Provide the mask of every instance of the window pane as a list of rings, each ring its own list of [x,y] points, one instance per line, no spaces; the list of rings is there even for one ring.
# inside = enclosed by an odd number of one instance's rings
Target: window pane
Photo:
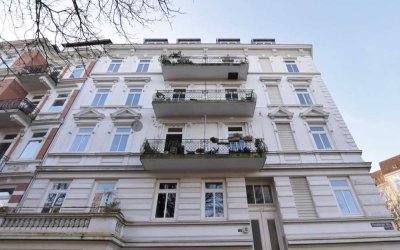
[[[357,214],[359,213],[358,208],[357,209],[356,203],[352,194],[350,190],[344,190],[343,193],[344,198],[345,198],[348,209],[350,214]]]
[[[313,104],[310,96],[309,93],[305,93],[304,96],[306,103],[310,105]]]
[[[292,64],[292,71],[290,72],[299,72],[298,68],[296,64]]]
[[[159,188],[160,189],[176,189],[177,184],[175,183],[160,183]]]
[[[223,193],[220,192],[216,192],[215,195],[215,217],[223,217],[224,215],[224,206],[223,197]]]
[[[26,159],[33,158],[35,155],[40,145],[41,141],[42,140],[35,140],[33,141],[29,141],[27,145],[24,150],[20,156],[21,159]]]
[[[272,193],[271,191],[271,187],[267,185],[263,185],[264,201],[266,203],[273,203]]]
[[[69,185],[68,183],[57,183],[53,184],[52,190],[67,190]]]
[[[247,199],[248,204],[255,204],[254,194],[253,190],[253,186],[251,185],[246,185],[246,189]]]
[[[221,189],[223,188],[223,184],[219,182],[220,183],[216,182],[218,183],[206,183],[206,188],[209,189]]]
[[[214,200],[213,193],[206,193],[205,196],[205,217],[214,217]]]
[[[335,196],[339,205],[339,207],[343,214],[347,215],[348,213],[349,215],[349,211],[347,207],[345,199],[341,191],[335,191]]]
[[[256,203],[259,204],[263,204],[264,202],[263,194],[262,190],[262,186],[260,185],[255,185],[254,188]]]
[[[160,193],[159,195],[158,193],[157,205],[156,209],[156,213],[155,217],[158,218],[164,218],[164,211],[166,200],[166,194],[164,193]]]
[[[64,199],[66,195],[65,193],[60,193],[62,194],[58,194],[58,196],[55,201],[54,204],[54,206],[61,206],[63,203]]]
[[[115,135],[113,140],[112,143],[111,147],[111,151],[119,151],[119,147],[121,139],[122,136],[120,135]]]
[[[314,132],[325,132],[323,127],[316,127],[312,126],[314,127],[310,127],[310,130]]]
[[[52,194],[49,194],[46,200],[44,205],[47,206],[51,206],[53,203],[56,197],[56,194],[54,193],[50,193]]]
[[[299,102],[303,105],[307,104],[306,103],[306,99],[305,101],[303,94],[299,94],[301,93],[297,94],[298,98],[299,98]]]
[[[168,218],[172,218],[174,217],[175,207],[176,194],[174,193],[169,193],[168,196],[167,207],[166,216],[164,217]]]
[[[115,186],[115,184],[113,183],[99,183],[96,188],[96,191],[104,192],[106,191],[110,191],[114,190]]]
[[[330,182],[333,188],[334,187],[348,187],[347,181],[345,180],[331,180]]]
[[[322,141],[324,145],[324,148],[327,149],[332,149],[331,145],[330,144],[329,140],[326,134],[322,134],[320,135],[322,140]]]
[[[313,136],[315,143],[317,147],[317,149],[324,149],[324,147],[319,135],[320,134],[313,134]]]

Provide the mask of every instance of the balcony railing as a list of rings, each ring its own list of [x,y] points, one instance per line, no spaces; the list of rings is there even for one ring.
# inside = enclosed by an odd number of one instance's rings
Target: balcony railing
[[[181,53],[172,53],[174,54],[160,56],[159,60],[162,65],[170,65],[168,64],[179,65],[195,64],[204,65],[234,65],[247,64],[248,62],[246,57],[242,56],[243,57],[237,56],[182,56]]]
[[[9,157],[5,155],[0,154],[0,173],[4,167],[6,163],[9,159]]]
[[[219,156],[226,156],[238,154],[247,154],[252,155],[257,154],[262,156],[266,153],[267,149],[262,139],[255,139],[251,138],[247,140],[241,139],[221,139],[213,138],[213,140],[209,139],[187,139],[180,141],[170,141],[163,139],[149,139],[145,141],[142,147],[142,153],[147,156],[160,154],[165,155],[198,155]]]
[[[5,110],[5,111],[9,110],[18,109],[27,115],[31,114],[36,109],[36,105],[31,102],[27,99],[25,98],[21,98],[23,99],[16,99],[0,100],[0,110]]]
[[[249,89],[240,89],[235,91],[223,90],[187,90],[183,91],[169,90],[158,90],[154,96],[153,101],[158,102],[171,101],[175,102],[192,101],[223,101],[234,102],[241,101],[254,102],[256,99],[256,95],[254,91]]]
[[[33,74],[48,74],[52,80],[56,83],[57,83],[59,79],[58,77],[61,71],[52,67],[50,67],[46,65],[39,65],[35,66],[25,66],[20,68],[18,72],[19,75],[24,76],[25,76]]]

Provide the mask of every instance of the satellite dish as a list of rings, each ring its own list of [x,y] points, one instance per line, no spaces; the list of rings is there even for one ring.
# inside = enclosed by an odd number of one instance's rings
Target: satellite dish
[[[133,131],[137,132],[141,130],[143,127],[142,121],[141,123],[139,120],[134,120],[136,121],[132,122],[132,126],[131,124]]]

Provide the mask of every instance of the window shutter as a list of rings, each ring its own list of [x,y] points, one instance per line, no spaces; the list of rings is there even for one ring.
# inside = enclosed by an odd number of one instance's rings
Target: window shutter
[[[310,190],[309,191],[308,183],[305,177],[300,177],[296,178],[290,178],[290,182],[291,184],[295,202],[297,209],[298,214],[300,219],[312,219],[317,218],[316,210],[315,209]]]
[[[267,91],[271,104],[282,104],[282,101],[278,86],[267,86]]]
[[[297,150],[297,148],[293,135],[291,128],[289,123],[280,123],[276,125],[278,132],[278,134],[282,150]]]

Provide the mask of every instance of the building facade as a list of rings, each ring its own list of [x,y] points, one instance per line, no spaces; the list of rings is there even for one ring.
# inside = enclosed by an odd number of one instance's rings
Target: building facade
[[[79,89],[68,113],[62,121],[43,160],[37,163],[32,180],[14,212],[1,215],[0,237],[5,248],[44,249],[262,249],[398,249],[400,234],[394,229],[393,220],[369,175],[370,163],[365,162],[314,63],[311,45],[291,44],[276,44],[273,39],[254,39],[248,44],[240,43],[240,39],[218,39],[215,44],[201,43],[200,39],[179,39],[172,45],[165,39],[146,39],[143,44],[114,44],[107,47],[108,55],[99,58],[84,83],[73,87]],[[63,79],[73,78],[76,67],[67,69]]]

